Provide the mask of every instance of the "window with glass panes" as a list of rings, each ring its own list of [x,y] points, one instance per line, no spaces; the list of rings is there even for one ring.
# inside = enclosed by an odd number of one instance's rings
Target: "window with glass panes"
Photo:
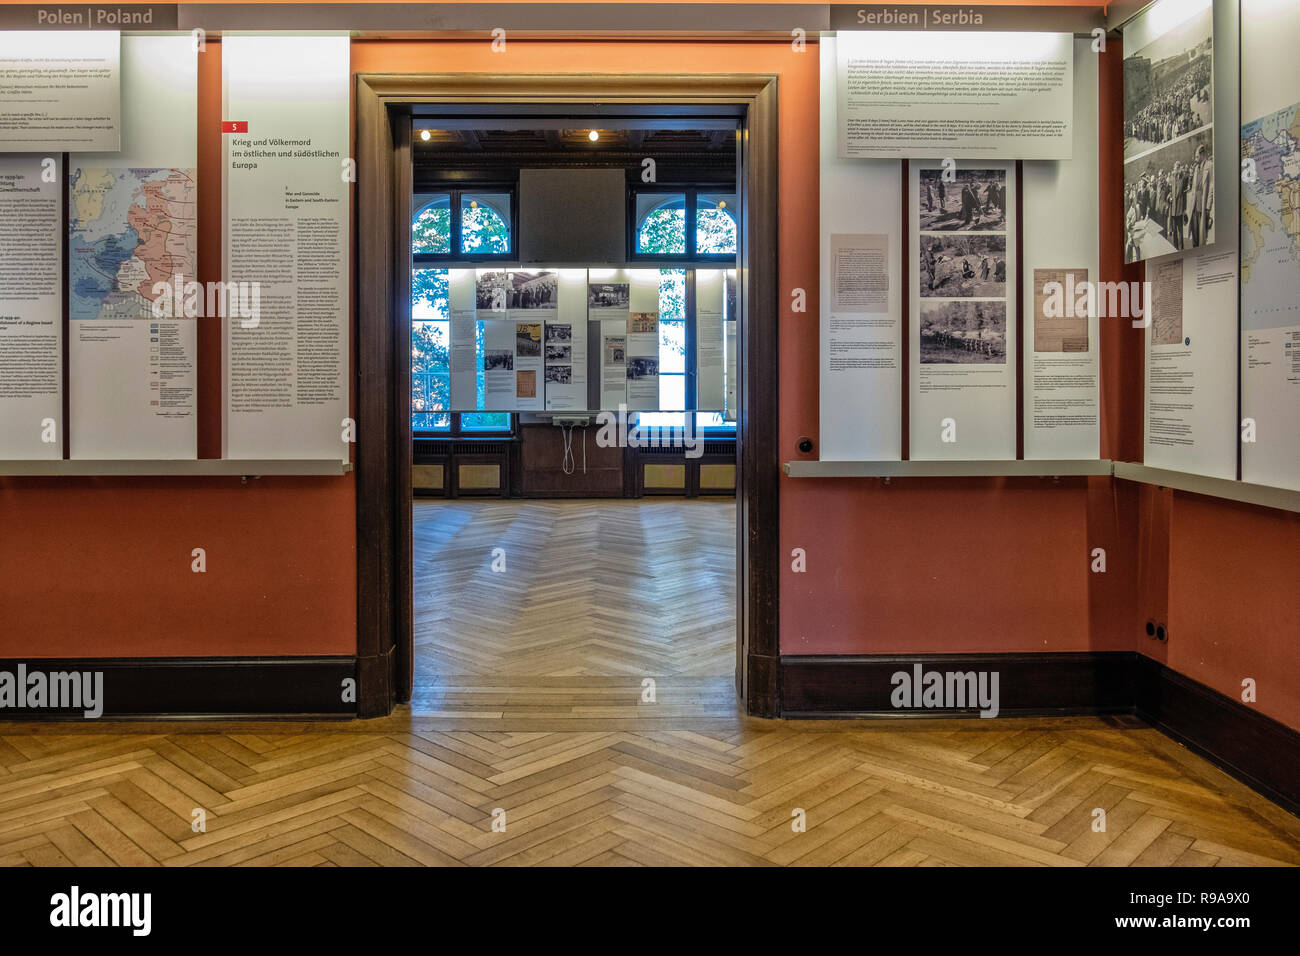
[[[634,188],[629,195],[630,224],[629,259],[646,263],[658,260],[708,262],[715,267],[733,264],[738,250],[738,232],[734,191],[710,187],[660,185],[653,188]],[[682,426],[686,423],[687,388],[693,377],[695,358],[688,346],[688,277],[692,270],[687,266],[664,265],[661,269],[660,296],[660,413],[640,412],[638,422],[650,426]],[[735,423],[716,410],[695,411],[695,428],[734,431]]]
[[[412,430],[450,434],[510,431],[512,418],[509,412],[451,412],[450,391],[448,276],[449,266],[494,259],[507,259],[514,254],[514,187],[483,187],[420,193],[415,200],[411,222],[412,259],[411,316]],[[476,328],[477,404],[484,405],[483,332]]]

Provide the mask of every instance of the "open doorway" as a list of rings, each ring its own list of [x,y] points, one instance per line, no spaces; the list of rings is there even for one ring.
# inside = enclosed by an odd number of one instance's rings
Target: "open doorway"
[[[358,560],[359,670],[363,716],[411,699],[415,713],[483,714],[559,707],[570,717],[635,707],[646,679],[671,678],[655,712],[734,713],[737,695],[751,713],[776,714],[775,188],[774,81],[761,77],[663,78],[578,78],[358,77],[358,167],[382,173],[359,181],[359,272],[388,280],[360,290],[358,493],[359,539],[375,541]],[[579,358],[569,339],[578,323],[528,309],[572,308],[574,273],[580,272],[587,354]],[[510,331],[460,316],[458,302],[504,314]],[[621,364],[629,406],[620,411],[601,391]],[[718,371],[719,398],[700,401],[720,356],[725,364],[729,318],[733,372]],[[436,361],[422,366],[408,347],[408,328]],[[548,407],[545,385],[570,386],[565,405]],[[475,377],[452,398],[451,365]],[[526,689],[512,701],[500,695],[502,677]],[[394,439],[382,450],[363,436],[378,432]],[[586,388],[575,381],[585,360]]]
[[[413,119],[411,227],[411,425],[413,436],[413,715],[448,716],[485,726],[527,727],[584,717],[726,716],[735,712],[736,274],[739,230],[736,120],[639,117],[476,117],[433,115]]]

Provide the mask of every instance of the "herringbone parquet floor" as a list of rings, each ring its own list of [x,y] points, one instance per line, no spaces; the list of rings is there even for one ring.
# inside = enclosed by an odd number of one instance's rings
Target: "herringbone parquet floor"
[[[9,865],[675,865],[1263,865],[1300,863],[1296,821],[1148,728],[1098,720],[908,721],[905,726],[759,725],[738,718],[730,728],[629,732],[477,732],[420,730],[420,719],[402,716],[340,729],[247,725],[180,734],[171,726],[114,727],[106,733],[59,733],[0,727],[0,864]],[[1106,810],[1106,832],[1092,832],[1095,808]],[[204,833],[193,829],[197,809],[207,813]],[[791,827],[802,809],[807,832]]]
[[[1157,732],[1131,719],[914,720],[879,722],[769,722],[738,715],[731,686],[731,508],[717,502],[449,503],[417,507],[417,653],[427,680],[410,706],[383,720],[332,724],[264,723],[0,724],[0,865],[842,865],[1179,866],[1300,864],[1300,822]],[[491,548],[505,548],[507,573],[491,572]],[[644,677],[656,679],[656,702],[642,700]],[[1097,809],[1105,811],[1105,831],[1094,831]]]

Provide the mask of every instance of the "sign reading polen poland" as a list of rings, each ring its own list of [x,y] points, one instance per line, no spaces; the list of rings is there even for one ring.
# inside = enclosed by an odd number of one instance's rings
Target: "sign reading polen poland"
[[[1062,160],[1073,156],[1073,52],[1070,34],[1018,32],[1014,33],[846,32],[838,33],[836,82],[838,123],[838,155],[843,158],[907,158],[937,156],[958,159],[995,158],[999,159]]]

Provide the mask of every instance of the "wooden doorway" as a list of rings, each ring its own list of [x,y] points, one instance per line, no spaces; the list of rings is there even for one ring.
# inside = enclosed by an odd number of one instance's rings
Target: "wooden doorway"
[[[769,75],[595,75],[359,74],[356,78],[357,231],[356,454],[357,534],[358,712],[361,717],[384,716],[412,695],[413,655],[410,359],[403,331],[410,323],[407,207],[411,193],[411,118],[422,113],[501,114],[512,110],[560,116],[643,115],[734,116],[740,128],[736,190],[739,194],[739,405],[737,417],[737,692],[750,715],[779,715],[778,581],[779,539],[777,416],[777,78]]]

